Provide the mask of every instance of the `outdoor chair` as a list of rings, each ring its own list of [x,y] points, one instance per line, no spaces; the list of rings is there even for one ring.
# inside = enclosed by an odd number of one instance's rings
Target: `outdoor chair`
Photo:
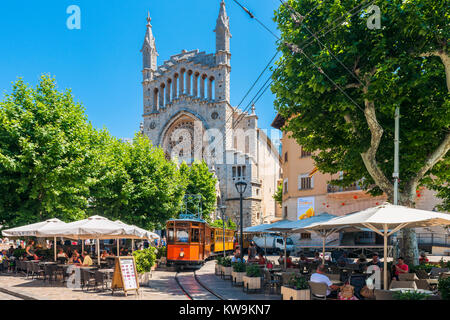
[[[329,273],[325,274],[330,280],[340,281],[340,274],[327,274]]]
[[[104,291],[105,289],[105,285],[107,289],[108,282],[107,284],[107,277],[105,273],[99,272],[97,269],[94,274],[95,284],[95,289],[99,290],[98,289],[98,286],[101,285],[101,291]]]
[[[429,275],[425,270],[421,269],[417,270],[415,272],[416,276],[417,274],[418,279],[429,279],[430,276]]]
[[[18,272],[23,271],[23,266],[22,268],[23,262],[21,260],[17,260],[16,263],[15,274],[20,273]]]
[[[293,273],[289,273],[285,272],[286,273],[282,273],[281,278],[281,285],[288,285],[290,280]]]
[[[415,280],[415,282],[417,289],[430,290],[430,286],[427,280],[425,279],[419,279]]]
[[[44,278],[43,276],[44,283],[47,277],[50,283],[54,277],[54,268],[53,270],[52,265],[47,264],[45,265],[44,266]]]
[[[413,281],[418,280],[418,278],[415,273],[400,273],[398,276],[400,281]]]
[[[375,300],[395,300],[393,297],[393,291],[385,290],[381,290],[375,289],[374,293],[375,297]]]
[[[60,264],[66,264],[68,260],[67,258],[63,257],[57,257],[57,263]]]
[[[32,279],[34,279],[34,276],[36,276],[38,280],[40,275],[44,276],[44,271],[38,263],[31,263],[32,269]]]
[[[277,293],[280,286],[280,280],[276,280],[272,279],[272,276],[268,270],[265,270],[264,273],[264,286],[265,290],[268,286],[269,290],[269,295],[272,291],[272,288],[275,288],[275,292]]]
[[[417,288],[416,283],[413,281],[395,281],[395,280],[391,282],[390,289],[401,288],[411,288],[416,290]]]
[[[450,272],[442,272],[439,277],[439,279],[445,279],[450,277]]]
[[[314,300],[325,300],[328,298],[326,297],[327,291],[327,285],[328,284],[309,281],[309,285],[311,293],[311,299]]]
[[[35,263],[28,261],[23,262],[25,263],[26,276],[27,278],[31,275],[33,274],[33,264]]]
[[[443,272],[447,272],[450,270],[447,268],[432,268],[430,272],[430,278],[439,278],[439,275]]]
[[[81,268],[81,279],[82,291],[86,286],[86,290],[89,291],[89,288],[90,286],[95,287],[95,274],[90,272],[89,270]]]

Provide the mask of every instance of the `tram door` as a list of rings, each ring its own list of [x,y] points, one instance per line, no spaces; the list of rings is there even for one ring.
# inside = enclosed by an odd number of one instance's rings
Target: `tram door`
[[[202,231],[203,235],[204,243],[204,257],[205,259],[209,257],[211,253],[211,230],[205,223]]]

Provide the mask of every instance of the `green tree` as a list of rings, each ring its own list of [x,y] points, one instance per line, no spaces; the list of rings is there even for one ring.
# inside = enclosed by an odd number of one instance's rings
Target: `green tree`
[[[449,24],[448,2],[443,0],[389,1],[373,1],[381,10],[381,29],[368,29],[367,22],[373,13],[364,9],[369,1],[343,0],[290,0],[275,13],[275,19],[281,32],[279,48],[283,53],[278,69],[274,72],[272,89],[276,96],[276,108],[287,121],[284,130],[291,132],[298,143],[308,151],[317,151],[314,159],[318,168],[323,172],[334,174],[342,170],[345,174],[342,180],[333,180],[333,184],[345,186],[359,180],[371,194],[386,194],[389,200],[393,199],[394,112],[397,106],[401,111],[399,204],[414,207],[415,192],[420,185],[432,181],[432,174],[437,176],[436,183],[448,173],[448,164],[443,168],[439,164],[449,159],[447,152],[450,147],[450,102],[449,98],[450,82],[450,60],[448,52]],[[416,264],[418,254],[415,233],[409,229],[402,231],[404,247],[403,252],[409,262]],[[306,17],[300,17],[295,11],[305,15],[310,12]]]
[[[280,185],[278,185],[276,193],[273,196],[274,199],[281,207],[282,203],[283,187],[281,183]]]
[[[208,221],[210,221],[210,215],[216,210],[216,186],[217,180],[212,172],[210,171],[206,162],[196,161],[189,166],[183,162],[180,166],[180,173],[184,180],[185,188],[185,195],[201,195],[201,203],[203,218]],[[192,203],[188,209],[191,212],[197,212],[197,208]]]
[[[137,133],[132,143],[124,143],[111,137],[105,145],[104,158],[99,171],[96,185],[92,189],[92,200],[90,209],[94,212],[101,214],[112,219],[118,219],[126,223],[133,224],[147,229],[162,228],[167,220],[176,216],[179,212],[184,194],[184,183],[175,163],[171,161],[166,160],[162,148],[154,147],[147,137]]]
[[[31,88],[21,80],[14,83],[12,93],[6,95],[4,101],[0,102],[0,224],[9,227],[40,221],[54,217],[67,221],[84,218],[89,196],[89,187],[92,181],[91,171],[95,165],[95,154],[92,147],[98,140],[98,133],[87,120],[82,105],[74,101],[70,91],[58,92],[55,80],[44,74],[36,88]]]

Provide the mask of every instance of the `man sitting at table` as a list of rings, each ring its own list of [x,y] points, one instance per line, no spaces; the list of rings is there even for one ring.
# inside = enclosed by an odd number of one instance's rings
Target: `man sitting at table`
[[[378,253],[376,252],[375,251],[372,255],[372,261],[368,262],[367,266],[368,265],[369,266],[373,265],[378,266],[379,269],[381,270],[383,268],[383,264],[379,259]]]
[[[84,251],[83,254],[83,265],[86,266],[92,266],[93,264],[93,262],[91,258],[88,253],[89,252]]]
[[[68,260],[68,257],[66,253],[64,252],[62,248],[60,248],[57,255],[58,258],[67,258]]]
[[[322,257],[321,259],[320,254],[319,252],[315,252],[313,262],[322,262]]]
[[[286,257],[286,267],[288,268],[292,268],[296,266],[293,262],[290,256],[290,254],[291,253],[287,252]]]
[[[326,284],[328,288],[326,293],[328,298],[337,298],[337,291],[340,287],[336,285],[333,285],[333,284],[329,278],[324,274],[326,270],[324,265],[320,264],[317,268],[316,272],[311,275],[310,281],[313,282],[320,283],[324,283]]]
[[[395,271],[393,279],[399,280],[399,276],[397,276],[401,273],[407,273],[409,272],[409,268],[407,264],[404,263],[404,261],[403,257],[399,257],[398,259],[398,263],[396,265],[395,264],[393,269],[395,270]]]

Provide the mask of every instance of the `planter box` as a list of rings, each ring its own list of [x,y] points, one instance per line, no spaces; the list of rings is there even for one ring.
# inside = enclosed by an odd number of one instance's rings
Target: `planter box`
[[[243,277],[243,281],[244,291],[250,292],[248,291],[252,290],[260,290],[261,288],[261,277],[249,277],[245,275]]]
[[[284,286],[281,287],[281,291],[282,299],[285,300],[310,300],[310,291],[309,289],[301,290],[296,290],[292,288]]]
[[[246,274],[246,272],[236,272],[232,271],[232,280],[233,284],[238,285],[242,285],[243,283],[243,278]]]
[[[232,267],[230,266],[231,267],[226,267],[222,266],[222,276],[225,280],[226,277],[230,277],[228,278],[231,279]]]
[[[216,263],[215,268],[215,275],[220,276],[222,272],[222,266]]]
[[[150,280],[152,277],[152,276],[151,272],[148,272],[144,273],[138,274],[138,277],[139,285],[143,287],[150,287]]]

